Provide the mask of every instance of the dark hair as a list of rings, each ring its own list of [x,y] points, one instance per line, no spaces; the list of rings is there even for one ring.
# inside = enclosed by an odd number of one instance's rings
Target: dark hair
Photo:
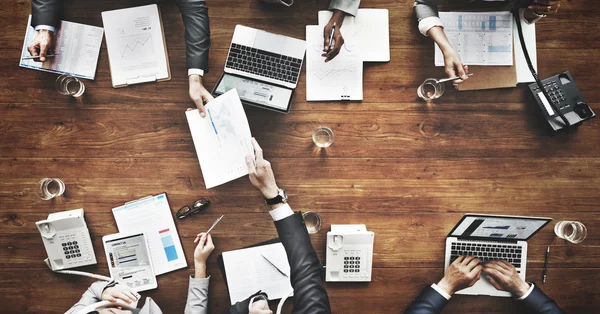
[[[99,312],[97,311],[90,311],[92,312],[88,312],[88,314],[99,314]]]

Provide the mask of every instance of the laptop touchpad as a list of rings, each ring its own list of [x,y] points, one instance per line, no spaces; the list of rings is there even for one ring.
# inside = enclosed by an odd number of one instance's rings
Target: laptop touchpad
[[[283,50],[282,47],[285,47],[286,42],[286,38],[285,36],[269,33],[261,30],[257,30],[257,31],[253,47],[259,49],[263,50],[277,53],[282,54]]]

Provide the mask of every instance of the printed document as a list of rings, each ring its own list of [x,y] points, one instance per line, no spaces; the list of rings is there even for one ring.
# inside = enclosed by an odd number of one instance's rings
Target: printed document
[[[247,118],[236,89],[232,89],[211,101],[205,107],[206,115],[203,119],[197,109],[186,111],[187,118],[195,148],[200,164],[205,183],[207,189],[226,183],[248,174],[248,170],[245,160],[246,155],[253,155],[251,139],[251,133]]]
[[[187,264],[179,237],[173,218],[166,194],[161,194],[140,199],[112,209],[112,211],[120,233],[126,233],[143,232],[147,239],[155,274],[160,275],[175,270],[187,267]]]
[[[445,33],[452,46],[460,56],[464,65],[471,65],[513,66],[513,18],[511,12],[485,12],[481,13],[465,12],[440,12],[439,14],[444,26]],[[444,66],[444,61],[443,56],[437,44],[435,44],[435,66]]]
[[[39,62],[39,59],[25,60],[20,60],[20,67],[28,68],[60,74],[69,74],[81,78],[93,80],[95,76],[99,54],[103,36],[103,28],[65,21],[61,21],[59,26],[56,31],[55,41],[53,47],[48,54],[56,54],[56,56],[47,58],[45,62]],[[31,14],[28,21],[26,33],[22,49],[21,58],[31,56],[27,49],[28,44],[34,39],[37,33],[31,25]]]
[[[285,250],[281,242],[272,244],[249,248],[226,252],[223,252],[223,260],[230,297],[231,304],[241,301],[260,290],[268,294],[269,300],[280,299],[289,295],[293,290],[290,279],[291,273]]]
[[[517,74],[517,79],[518,83],[526,83],[535,82],[534,78],[529,69],[521,46],[516,23],[513,18],[513,31],[515,55],[515,63]],[[534,68],[537,71],[536,31],[535,24],[528,24],[521,19],[520,21],[522,26],[524,40]]]
[[[160,13],[156,4],[102,12],[102,18],[106,33],[106,40],[113,86],[116,87],[139,83],[170,79],[170,72]]]
[[[306,101],[315,101],[352,100],[362,100],[363,96],[363,62],[360,51],[361,45],[357,43],[357,34],[355,26],[349,25],[342,27],[341,30],[345,43],[343,44],[339,53],[334,59],[326,63],[325,58],[321,56],[323,52],[324,39],[323,34],[323,27],[315,25],[307,25],[306,30]]]
[[[352,25],[356,26],[358,34],[357,34],[360,45],[366,48],[361,50],[363,62],[390,62],[389,20],[389,11],[386,9],[358,9],[356,16],[348,15],[345,16],[342,29],[348,25]],[[328,10],[323,10],[318,13],[318,25],[323,28],[329,21],[333,13]]]

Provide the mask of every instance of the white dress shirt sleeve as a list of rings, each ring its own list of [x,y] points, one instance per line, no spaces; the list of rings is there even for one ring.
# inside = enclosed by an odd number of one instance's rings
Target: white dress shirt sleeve
[[[532,283],[531,282],[530,287],[526,293],[522,296],[518,298],[515,299],[519,300],[523,300],[525,299],[530,295],[534,288],[534,284]]]
[[[435,283],[430,286],[446,299],[449,300],[450,300],[451,296],[445,291],[436,284]]]
[[[55,27],[48,25],[38,25],[34,27],[35,32],[36,31],[43,30],[48,30],[54,33],[55,31]]]
[[[294,214],[294,213],[291,208],[288,204],[284,204],[269,212],[271,216],[274,221],[278,221],[288,217]]]
[[[418,26],[419,30],[424,36],[428,36],[428,31],[432,28],[436,26],[439,26],[443,28],[443,24],[440,18],[436,16],[431,16],[426,18],[425,18],[420,21]]]
[[[204,70],[196,68],[191,68],[189,69],[188,70],[188,76],[194,75],[198,75],[203,76],[204,74]]]

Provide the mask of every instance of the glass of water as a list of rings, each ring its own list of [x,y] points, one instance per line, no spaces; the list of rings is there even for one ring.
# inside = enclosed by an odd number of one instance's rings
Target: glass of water
[[[65,185],[63,181],[59,179],[55,178],[45,178],[39,181],[40,190],[38,194],[41,199],[45,200],[49,200],[55,197],[62,195],[65,191]]]
[[[76,77],[66,74],[64,74],[59,76],[56,80],[55,85],[58,92],[63,95],[76,97],[80,97],[85,91],[85,86],[83,82]]]
[[[583,223],[576,221],[560,221],[555,225],[554,230],[555,234],[560,238],[564,239],[575,244],[580,243],[586,238],[587,234],[587,229]]]
[[[334,140],[334,134],[330,127],[323,126],[319,126],[313,133],[312,137],[313,141],[318,147],[323,148],[329,147],[333,142]]]
[[[302,214],[304,221],[304,222],[309,234],[314,234],[320,231],[322,226],[322,220],[320,216],[317,213],[313,212],[306,212]]]
[[[438,98],[442,96],[444,92],[444,84],[440,83],[434,78],[427,78],[418,88],[417,93],[420,98],[426,101],[430,101]]]

